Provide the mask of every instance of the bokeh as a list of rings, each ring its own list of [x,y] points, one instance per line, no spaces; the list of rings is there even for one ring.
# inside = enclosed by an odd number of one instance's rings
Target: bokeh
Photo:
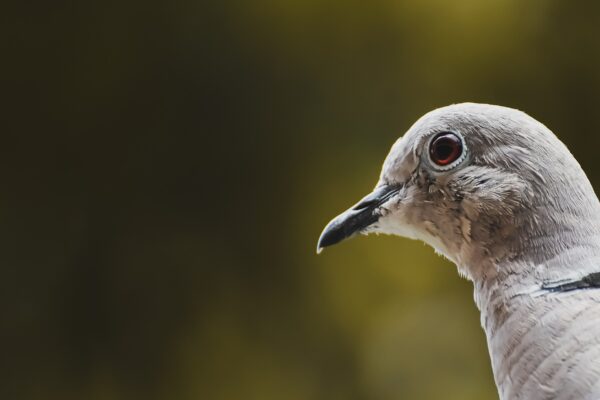
[[[420,242],[383,236],[354,239],[315,255],[316,240],[326,222],[373,188],[388,148],[421,114],[439,106],[465,101],[494,103],[522,109],[546,124],[569,146],[597,188],[600,183],[598,112],[600,108],[600,3],[591,1],[543,0],[371,0],[120,1],[82,2],[56,1],[6,4],[2,19],[3,140],[0,149],[0,297],[2,350],[0,399],[120,399],[289,400],[497,399],[489,359],[470,283],[458,277],[455,267]]]

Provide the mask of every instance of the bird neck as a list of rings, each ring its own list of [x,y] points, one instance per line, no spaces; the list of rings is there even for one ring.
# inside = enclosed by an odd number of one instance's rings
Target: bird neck
[[[577,355],[583,349],[594,349],[594,357],[600,356],[596,338],[600,336],[600,326],[596,322],[600,316],[600,288],[586,288],[559,292],[548,289],[556,282],[582,282],[581,277],[600,270],[600,249],[583,246],[573,247],[565,254],[551,258],[540,264],[528,264],[521,262],[517,269],[528,273],[508,272],[515,269],[515,264],[497,266],[499,273],[485,281],[474,282],[474,297],[481,314],[481,323],[486,335],[495,380],[502,400],[522,398],[561,399],[582,397],[568,397],[569,383],[557,385],[549,384],[542,389],[553,391],[548,393],[540,392],[540,382],[548,381],[559,368],[576,371],[572,376],[579,376],[583,382],[600,382],[600,369],[580,360]],[[588,390],[577,386],[574,390]]]
[[[537,237],[528,241],[528,247],[520,243],[520,251],[508,254],[503,258],[480,258],[477,267],[471,265],[462,268],[471,271],[479,271],[468,276],[474,282],[475,300],[481,312],[491,312],[491,316],[498,313],[498,305],[509,303],[511,299],[524,295],[534,295],[548,287],[566,282],[578,280],[585,276],[600,272],[600,224],[587,224],[584,232],[576,232],[571,228],[563,230],[554,229],[552,234],[541,234]],[[492,327],[497,321],[490,321]]]
[[[600,289],[578,290],[564,295],[555,293],[547,289],[563,282],[576,281],[587,275],[600,272],[600,224],[596,216],[590,215],[586,221],[563,213],[560,219],[542,220],[537,226],[524,224],[519,236],[526,239],[510,243],[512,251],[505,253],[503,258],[492,252],[496,257],[479,258],[479,269],[473,269],[474,265],[465,266],[472,271],[481,271],[471,275],[474,285],[474,299],[481,313],[481,324],[486,333],[495,378],[502,399],[519,398],[516,394],[528,387],[536,387],[535,374],[549,374],[563,362],[556,354],[561,354],[555,345],[573,324],[581,324],[581,330],[590,329],[584,323],[586,317],[597,319]],[[576,296],[580,302],[570,303]],[[600,326],[595,333],[600,335]]]

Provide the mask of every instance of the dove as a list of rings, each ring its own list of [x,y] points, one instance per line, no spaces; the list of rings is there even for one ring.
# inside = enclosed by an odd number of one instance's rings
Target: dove
[[[480,311],[481,323],[487,339],[493,374],[501,400],[527,399],[536,400],[600,399],[600,204],[591,184],[576,159],[551,130],[525,113],[511,108],[486,104],[462,103],[436,109],[419,118],[406,133],[394,143],[384,162],[379,179],[371,193],[327,224],[318,241],[317,251],[359,234],[382,233],[422,240],[456,265],[459,274],[473,283],[475,304]],[[402,264],[402,254],[398,253],[398,264]]]

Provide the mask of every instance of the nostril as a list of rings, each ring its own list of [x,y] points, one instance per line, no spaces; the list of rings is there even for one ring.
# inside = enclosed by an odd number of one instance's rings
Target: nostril
[[[364,198],[357,204],[351,210],[359,211],[367,209],[373,209],[378,206],[384,203],[399,191],[400,187],[396,186],[385,185],[378,188],[375,191]]]
[[[362,201],[360,202],[352,208],[352,209],[357,211],[377,206],[377,204],[378,202],[374,200],[371,200],[367,201]]]

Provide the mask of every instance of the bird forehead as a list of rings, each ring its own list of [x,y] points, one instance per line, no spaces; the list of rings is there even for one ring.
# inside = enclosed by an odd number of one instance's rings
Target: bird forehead
[[[407,180],[409,176],[416,167],[418,163],[417,159],[418,157],[415,146],[416,139],[414,136],[406,135],[399,138],[394,144],[384,162],[381,175],[381,181],[387,183],[403,182]]]

